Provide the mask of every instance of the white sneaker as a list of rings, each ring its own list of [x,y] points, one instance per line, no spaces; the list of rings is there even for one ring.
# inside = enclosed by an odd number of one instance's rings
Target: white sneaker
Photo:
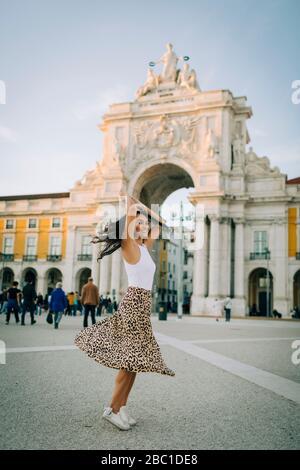
[[[132,426],[136,425],[136,420],[129,416],[128,413],[126,405],[122,406],[121,405],[119,412],[122,419],[130,425]]]
[[[110,408],[109,406],[104,408],[104,412],[102,416],[102,417],[110,422],[116,426],[120,429],[125,430],[129,430],[130,428],[130,426],[128,422],[126,422],[121,418],[120,413],[121,412],[115,413],[113,412],[111,406]]]

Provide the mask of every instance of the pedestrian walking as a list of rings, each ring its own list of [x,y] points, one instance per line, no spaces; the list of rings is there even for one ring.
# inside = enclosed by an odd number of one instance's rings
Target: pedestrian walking
[[[81,297],[81,301],[84,308],[84,315],[83,326],[85,329],[88,325],[88,319],[89,313],[91,313],[92,325],[96,324],[95,315],[96,307],[99,301],[99,292],[97,286],[93,282],[93,278],[89,277],[87,282],[82,288]]]
[[[69,309],[69,314],[72,316],[76,316],[76,311],[75,296],[74,292],[70,292],[67,296]]]
[[[54,328],[58,330],[59,323],[61,319],[65,309],[67,306],[67,300],[66,295],[63,289],[62,288],[62,282],[57,282],[56,287],[52,292],[49,304],[50,312],[51,310],[54,314]]]
[[[22,303],[22,310],[21,325],[25,326],[25,316],[28,310],[29,314],[30,312],[31,321],[31,325],[35,324],[36,320],[34,319],[34,315],[36,308],[35,300],[37,299],[37,294],[35,289],[33,285],[33,281],[29,280],[23,288],[22,293],[23,302]]]
[[[4,315],[7,311],[7,306],[8,300],[7,298],[8,294],[8,290],[6,289],[4,289],[2,293],[2,302],[1,307],[0,314],[4,313]]]
[[[10,320],[10,316],[12,312],[16,315],[15,316],[16,323],[19,323],[20,299],[21,301],[21,291],[18,287],[18,281],[13,281],[12,286],[8,289],[7,294],[7,302],[6,321],[6,325],[8,325]]]
[[[75,291],[75,296],[74,300],[75,308],[76,315],[78,310],[80,311],[80,315],[82,315],[82,308],[79,292],[77,291]]]
[[[118,305],[116,300],[114,297],[113,302],[113,312],[117,311],[118,307]]]
[[[101,316],[103,307],[103,298],[102,293],[99,298],[99,302],[96,310],[96,316]]]
[[[40,316],[41,316],[42,312],[42,309],[44,305],[43,297],[41,293],[39,292],[37,297],[36,306],[36,314]]]

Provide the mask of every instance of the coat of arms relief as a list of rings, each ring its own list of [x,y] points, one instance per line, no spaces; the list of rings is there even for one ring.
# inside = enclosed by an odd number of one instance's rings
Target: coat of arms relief
[[[175,117],[164,114],[159,119],[145,120],[138,124],[134,123],[132,126],[130,139],[127,147],[114,136],[114,158],[119,161],[121,167],[125,174],[132,174],[138,165],[150,159],[161,160],[175,158],[186,159],[193,165],[197,165],[200,160],[205,160],[218,161],[219,145],[219,140],[212,128],[206,129],[205,117],[201,116],[193,116]]]

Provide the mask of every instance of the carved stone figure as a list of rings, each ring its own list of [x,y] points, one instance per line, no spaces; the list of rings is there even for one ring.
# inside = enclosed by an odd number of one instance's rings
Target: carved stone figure
[[[147,79],[144,85],[143,85],[137,90],[136,94],[136,98],[138,98],[147,94],[147,93],[156,89],[159,83],[159,77],[155,75],[154,71],[152,69],[148,69],[147,74]]]
[[[196,74],[193,68],[192,70],[189,69],[189,65],[188,63],[184,63],[183,68],[179,73],[177,82],[180,86],[189,90],[200,90],[196,77]]]
[[[161,63],[163,64],[163,68],[162,72],[160,76],[162,82],[167,81],[174,81],[176,80],[177,70],[177,64],[178,60],[184,60],[184,57],[178,57],[174,51],[173,50],[173,45],[169,43],[168,42],[166,46],[167,50],[159,60],[154,63],[157,64]]]
[[[213,159],[215,156],[218,150],[218,142],[216,137],[212,129],[209,128],[206,133],[206,135],[204,139],[204,154],[206,158]]]
[[[245,162],[246,166],[245,169],[247,175],[255,176],[264,175],[268,176],[269,175],[275,176],[281,174],[279,169],[276,165],[274,168],[271,168],[269,158],[265,156],[260,157],[254,152],[252,147],[250,147],[248,152],[245,156]]]
[[[243,144],[238,134],[236,133],[234,138],[233,141],[233,163],[236,165],[243,165]]]

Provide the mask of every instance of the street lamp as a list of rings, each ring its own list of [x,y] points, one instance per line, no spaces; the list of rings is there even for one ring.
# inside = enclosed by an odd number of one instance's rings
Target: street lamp
[[[180,223],[179,228],[180,239],[179,244],[179,260],[178,275],[177,308],[177,317],[178,319],[182,319],[182,289],[183,291],[182,282],[183,275],[182,272],[182,254],[183,242],[182,244],[183,228],[182,223],[184,219],[183,214],[182,200],[181,202],[180,200],[180,210],[179,219]]]
[[[3,264],[2,263],[2,268],[1,283],[1,291],[3,290],[4,274],[4,263],[5,257],[3,252],[0,252],[0,256],[2,260]]]
[[[267,317],[271,316],[270,315],[269,308],[269,284],[270,280],[269,273],[269,260],[270,250],[267,248],[265,248],[264,251],[266,255],[267,263],[267,279],[266,277],[267,283]]]

